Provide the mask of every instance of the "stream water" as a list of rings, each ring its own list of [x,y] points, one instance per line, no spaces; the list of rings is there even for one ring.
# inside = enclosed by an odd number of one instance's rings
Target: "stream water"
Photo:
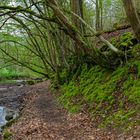
[[[17,100],[18,94],[17,96],[16,90],[11,87],[13,86],[5,85],[0,85],[0,132],[2,132],[2,126],[6,125],[6,123],[12,119],[15,119],[18,115],[19,114],[17,110],[17,106],[14,105],[18,105]]]
[[[19,115],[19,113],[22,108],[22,104],[24,97],[25,95],[26,97],[26,93],[27,93],[33,89],[33,87],[28,86],[28,83],[27,85],[26,80],[15,80],[13,83],[13,79],[11,83],[7,82],[9,83],[0,83],[0,130],[2,133],[2,126],[7,125],[5,124],[9,122],[7,121],[17,118]]]
[[[7,123],[7,120],[5,119],[6,113],[6,108],[2,106],[0,106],[0,127],[1,127]]]
[[[3,106],[0,106],[0,131],[2,131],[1,127],[2,129],[2,126],[6,125],[7,122],[11,120],[16,118],[17,116],[18,118],[18,114],[19,115],[17,111],[12,110]]]

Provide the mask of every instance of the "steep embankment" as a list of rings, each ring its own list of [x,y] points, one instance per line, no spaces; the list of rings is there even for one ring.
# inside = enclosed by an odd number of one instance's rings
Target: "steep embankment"
[[[113,70],[106,69],[96,65],[89,68],[85,63],[80,69],[79,75],[75,74],[70,82],[61,86],[61,91],[62,93],[60,99],[61,103],[69,110],[73,112],[83,111],[88,113],[93,119],[96,125],[100,127],[104,127],[108,129],[116,129],[120,131],[128,130],[133,132],[140,138],[139,130],[135,130],[140,126],[140,110],[139,112],[140,104],[140,50],[140,46],[137,42],[131,31],[131,28],[127,28],[129,29],[118,30],[114,32],[104,33],[103,35],[116,47],[125,52],[125,58],[121,59],[120,66],[119,66]],[[107,55],[110,55],[110,62],[114,61],[115,57],[113,53],[109,50],[108,50],[107,46],[100,44],[100,48],[103,52],[107,52]]]

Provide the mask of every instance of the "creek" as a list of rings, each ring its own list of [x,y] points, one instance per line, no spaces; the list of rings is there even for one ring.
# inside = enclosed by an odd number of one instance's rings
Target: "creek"
[[[20,114],[16,111],[8,108],[4,106],[0,106],[0,131],[2,131],[2,127],[5,125],[6,125],[7,122],[11,120],[16,119],[16,117],[20,116],[18,115]]]
[[[20,109],[21,109],[22,100],[22,96],[24,96],[24,95],[27,91],[26,86],[21,86],[17,85],[17,83],[12,84],[14,83],[8,84],[10,83],[6,83],[4,84],[0,84],[0,132],[2,132],[2,127],[6,125],[6,123],[7,123],[12,120],[19,116]]]

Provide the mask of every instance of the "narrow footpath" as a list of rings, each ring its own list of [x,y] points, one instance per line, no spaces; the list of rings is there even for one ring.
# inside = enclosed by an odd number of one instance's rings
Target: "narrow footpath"
[[[21,111],[21,115],[17,122],[11,126],[8,130],[8,131],[12,132],[13,136],[11,139],[14,140],[125,140],[125,139],[129,140],[129,138],[121,135],[116,137],[116,135],[111,133],[112,132],[106,132],[94,127],[93,128],[93,123],[87,115],[82,113],[74,114],[69,113],[65,110],[58,104],[57,99],[54,94],[50,93],[48,90],[48,84],[47,82],[43,82],[32,86],[27,86],[21,87],[9,85],[6,86],[2,85],[0,87],[0,98],[1,100],[0,105],[3,105],[7,107]]]

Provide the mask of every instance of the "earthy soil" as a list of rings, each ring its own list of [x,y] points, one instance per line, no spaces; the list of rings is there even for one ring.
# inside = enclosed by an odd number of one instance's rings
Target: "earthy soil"
[[[112,32],[108,32],[101,34],[105,37],[104,38],[108,40],[112,38],[112,37],[117,39],[123,34],[128,32],[132,32],[133,34],[133,31],[131,27],[128,27],[128,28],[116,30]]]
[[[121,135],[110,132],[93,127],[93,123],[88,115],[83,113],[73,114],[68,113],[67,111],[63,109],[61,105],[57,102],[57,96],[49,91],[48,88],[49,82],[43,82],[32,86],[26,86],[20,87],[22,86],[8,85],[1,85],[0,88],[0,105],[8,107],[12,109],[19,110],[21,113],[21,115],[17,122],[11,126],[11,127],[7,130],[12,132],[14,136],[10,139],[12,140],[134,140],[139,140],[139,138],[137,137]]]

